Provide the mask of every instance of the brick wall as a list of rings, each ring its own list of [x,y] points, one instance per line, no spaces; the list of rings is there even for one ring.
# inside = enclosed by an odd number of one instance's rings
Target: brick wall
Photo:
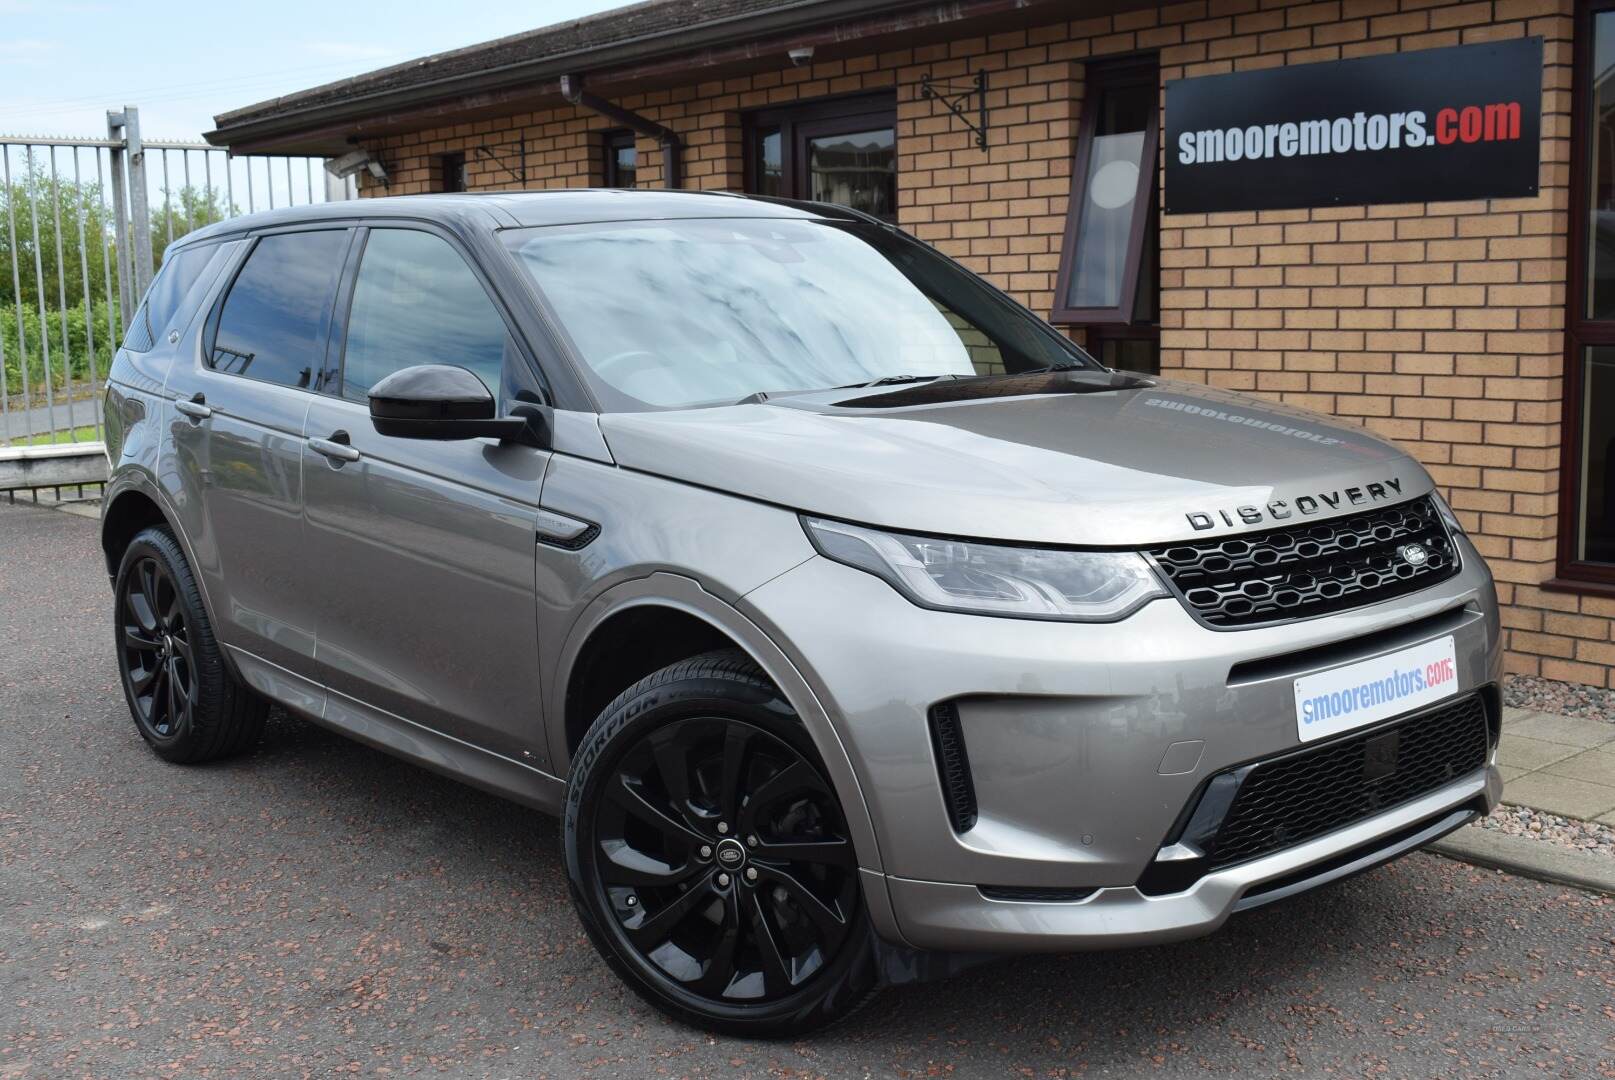
[[[1556,543],[1568,212],[1572,8],[1568,0],[1499,0],[1434,4],[1411,0],[1348,0],[1344,3],[1242,6],[1216,18],[1199,18],[1198,5],[1165,9],[1158,28],[1164,79],[1537,35],[1545,39],[1541,185],[1535,198],[1166,217],[1162,229],[1163,369],[1225,387],[1265,395],[1352,419],[1403,444],[1428,467],[1492,566],[1503,602],[1510,670],[1601,685],[1609,684],[1615,601],[1543,591],[1538,585],[1553,576]]]
[[[1554,567],[1567,243],[1571,0],[1484,0],[1462,3],[1380,0],[1284,3],[1267,0],[1199,1],[795,68],[626,98],[619,102],[679,131],[686,138],[686,187],[739,190],[742,186],[741,111],[830,95],[896,88],[900,219],[903,226],[981,273],[1042,314],[1051,308],[1087,60],[1146,50],[1159,52],[1163,80],[1532,35],[1546,39],[1541,192],[1529,199],[1162,217],[1161,241],[1162,366],[1165,373],[1333,413],[1400,441],[1428,467],[1492,565],[1503,601],[1510,670],[1613,686],[1615,600],[1543,591]],[[471,189],[520,189],[518,147],[497,145],[489,161],[472,148],[527,139],[527,187],[580,186],[600,182],[600,117],[565,107],[387,139],[374,145],[395,175],[389,194],[434,190],[436,155],[466,149]],[[991,145],[978,150],[962,125],[918,92],[919,77],[962,78],[984,67],[990,75]],[[661,155],[652,140],[640,139],[640,185],[660,185]]]

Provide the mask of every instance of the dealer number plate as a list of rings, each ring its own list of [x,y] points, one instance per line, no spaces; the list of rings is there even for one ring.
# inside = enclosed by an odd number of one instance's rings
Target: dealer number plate
[[[1303,743],[1342,733],[1423,707],[1459,693],[1454,638],[1446,636],[1385,655],[1294,680],[1298,736]]]

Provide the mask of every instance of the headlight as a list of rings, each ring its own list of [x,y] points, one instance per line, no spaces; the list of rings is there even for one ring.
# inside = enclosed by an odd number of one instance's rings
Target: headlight
[[[812,544],[823,556],[882,577],[911,601],[923,607],[978,614],[1070,621],[1115,621],[1127,616],[1147,601],[1167,594],[1141,555],[1129,552],[1096,552],[1036,549],[886,532],[823,519],[802,518]]]
[[[1456,537],[1464,535],[1464,530],[1450,507],[1437,491],[1432,491],[1431,496],[1434,505],[1440,518],[1444,523],[1452,536]]]

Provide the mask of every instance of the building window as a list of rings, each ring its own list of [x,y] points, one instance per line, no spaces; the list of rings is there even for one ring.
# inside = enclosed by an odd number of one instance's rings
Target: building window
[[[610,188],[632,188],[636,186],[637,154],[634,132],[625,130],[606,132],[603,138],[603,186]]]
[[[1156,177],[1158,113],[1158,72],[1155,62],[1132,59],[1121,63],[1088,65],[1085,82],[1085,95],[1052,321],[1089,328],[1091,350],[1110,366],[1150,372],[1158,371],[1158,219]]]
[[[759,111],[746,117],[746,191],[755,194],[829,202],[856,209],[888,221],[896,222],[897,172],[894,95],[886,94],[812,102],[788,108]]]
[[[1615,3],[1586,6],[1577,16],[1587,21],[1576,33],[1575,139],[1572,154],[1572,285],[1568,292],[1559,559],[1559,577],[1615,585],[1615,78],[1610,78],[1615,58]]]
[[[751,193],[768,196],[779,196],[783,193],[782,162],[782,132],[779,126],[771,126],[754,132],[751,166],[747,191]]]
[[[439,160],[441,191],[446,193],[463,192],[467,190],[467,179],[466,156],[463,152],[442,155]]]

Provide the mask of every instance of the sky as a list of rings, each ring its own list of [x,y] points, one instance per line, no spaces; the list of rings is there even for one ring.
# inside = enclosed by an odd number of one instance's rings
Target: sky
[[[199,140],[215,114],[394,63],[618,7],[627,0],[463,0],[375,2],[371,0],[262,0],[158,3],[147,0],[0,0],[0,134],[105,136],[107,109],[138,105],[143,136],[150,139]]]

